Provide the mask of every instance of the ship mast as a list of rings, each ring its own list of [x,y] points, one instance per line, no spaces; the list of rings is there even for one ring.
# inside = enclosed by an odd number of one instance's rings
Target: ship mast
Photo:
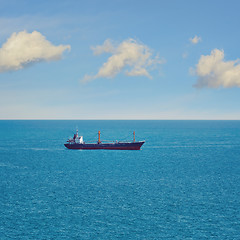
[[[133,142],[135,142],[135,130],[133,133]]]
[[[101,143],[100,138],[100,131],[98,131],[98,144],[100,144]]]

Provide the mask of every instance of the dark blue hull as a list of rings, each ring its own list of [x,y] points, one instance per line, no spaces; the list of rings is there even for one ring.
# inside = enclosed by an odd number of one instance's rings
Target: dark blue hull
[[[140,150],[141,146],[145,143],[143,140],[142,142],[138,142],[122,143],[121,142],[115,143],[108,143],[92,144],[82,143],[84,144],[76,143],[67,143],[63,145],[69,149],[77,149],[94,150],[98,150],[102,149],[111,150]]]

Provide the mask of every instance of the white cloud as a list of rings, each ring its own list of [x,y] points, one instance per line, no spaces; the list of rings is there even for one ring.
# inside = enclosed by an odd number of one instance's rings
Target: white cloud
[[[133,39],[129,39],[124,41],[118,45],[114,45],[111,40],[107,39],[101,46],[92,47],[94,54],[97,55],[104,53],[110,53],[112,54],[99,70],[97,74],[92,76],[88,75],[85,75],[81,82],[85,82],[93,80],[97,78],[112,78],[121,72],[128,76],[145,76],[151,79],[151,76],[148,71],[149,67],[153,67],[164,62],[163,60],[159,60],[158,56],[152,58],[152,52],[147,46],[140,43]]]
[[[17,33],[13,33],[9,39],[4,43],[0,49],[0,72],[3,72],[21,69],[31,63],[43,61],[52,61],[61,59],[63,53],[66,49],[70,50],[70,45],[63,45],[55,46],[50,42],[40,33],[36,31],[29,33],[24,31]]]
[[[194,37],[189,39],[192,44],[196,44],[200,42],[201,41],[201,37],[200,37],[196,35]]]
[[[110,39],[108,39],[102,44],[104,45],[99,45],[95,47],[91,47],[92,51],[93,49],[94,55],[99,55],[105,52],[108,53],[113,53],[115,52],[115,48],[117,47],[113,46],[113,44]]]
[[[238,59],[234,61],[224,61],[224,50],[216,49],[212,50],[210,55],[205,55],[207,56],[202,55],[196,67],[195,73],[198,77],[198,80],[194,87],[200,88],[204,87],[215,88],[222,87],[226,88],[235,87],[240,87],[240,66],[239,59]]]

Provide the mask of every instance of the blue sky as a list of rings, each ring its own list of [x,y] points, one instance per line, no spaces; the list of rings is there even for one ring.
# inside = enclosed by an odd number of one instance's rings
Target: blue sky
[[[240,34],[238,30],[240,1],[168,1],[155,0],[87,1],[23,1],[0,1],[0,119],[240,119],[239,103],[240,97],[240,68],[239,63],[240,53],[238,49]]]

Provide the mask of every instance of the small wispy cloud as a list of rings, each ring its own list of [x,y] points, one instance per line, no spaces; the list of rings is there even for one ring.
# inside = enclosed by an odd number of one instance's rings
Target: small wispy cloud
[[[198,43],[202,40],[201,37],[200,37],[196,35],[194,37],[189,39],[192,44],[197,44]]]
[[[187,53],[189,52],[185,52],[182,54],[182,58],[185,59],[187,58],[189,54]]]
[[[119,44],[115,44],[110,40],[108,39],[101,45],[92,48],[95,55],[99,55],[103,53],[108,53],[112,54],[105,63],[101,67],[96,75],[85,75],[81,82],[87,82],[99,78],[112,78],[121,72],[128,76],[145,76],[151,79],[151,76],[148,69],[164,62],[164,60],[160,60],[158,56],[153,57],[153,53],[148,46],[144,45],[145,44],[140,43],[133,39],[128,39],[124,41]]]
[[[202,55],[197,65],[196,66],[195,73],[198,77],[198,81],[194,86],[197,88],[201,88],[205,87],[212,88],[224,87],[225,88],[236,87],[240,87],[240,63],[239,59],[232,61],[224,61],[224,51],[217,49],[212,50],[210,55],[205,55],[207,56]]]
[[[25,32],[27,31],[18,32],[17,34],[15,31],[5,43],[4,43],[0,49],[0,72],[13,71],[21,69],[27,66],[32,63],[43,61],[52,61],[61,59],[62,55],[65,50],[70,50],[70,45],[63,45],[55,46],[44,37],[40,32],[34,31],[31,33]]]

